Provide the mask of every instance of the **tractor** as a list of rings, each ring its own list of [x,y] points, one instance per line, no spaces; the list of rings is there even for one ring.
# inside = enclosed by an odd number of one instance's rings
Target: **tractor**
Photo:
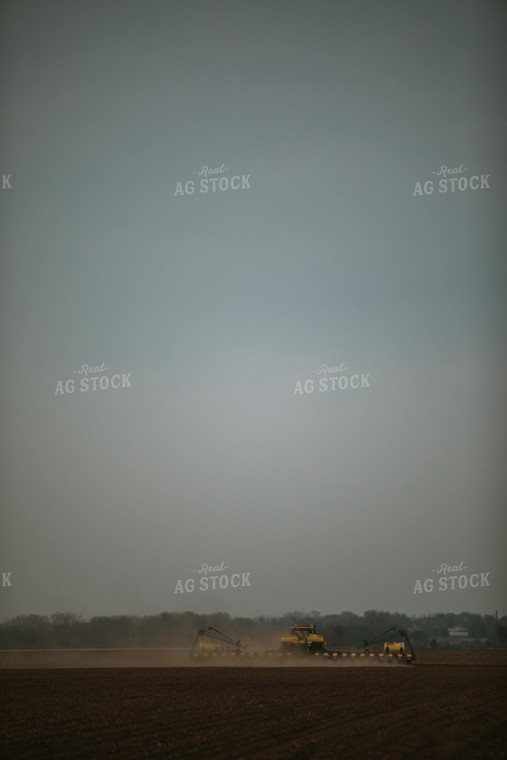
[[[287,635],[282,635],[281,640],[280,651],[285,654],[309,655],[310,654],[324,653],[327,642],[324,641],[324,636],[317,634],[315,625],[311,624],[309,625],[293,625],[290,629],[291,633]]]

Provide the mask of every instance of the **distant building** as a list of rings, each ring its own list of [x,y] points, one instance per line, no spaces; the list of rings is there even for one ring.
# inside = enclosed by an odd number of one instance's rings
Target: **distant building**
[[[468,638],[469,634],[467,629],[460,627],[452,627],[454,628],[449,628],[448,631],[450,637],[463,638]]]

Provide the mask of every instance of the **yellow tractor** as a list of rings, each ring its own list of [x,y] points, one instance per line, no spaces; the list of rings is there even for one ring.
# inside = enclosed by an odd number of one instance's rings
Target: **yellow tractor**
[[[327,642],[324,641],[324,636],[317,634],[315,625],[295,625],[290,627],[291,634],[281,636],[280,652],[287,654],[291,654],[304,655],[320,653],[324,653]]]

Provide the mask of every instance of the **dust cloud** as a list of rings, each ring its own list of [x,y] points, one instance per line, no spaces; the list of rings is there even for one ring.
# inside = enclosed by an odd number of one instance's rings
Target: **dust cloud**
[[[189,648],[161,648],[157,649],[90,649],[68,650],[5,650],[0,652],[0,669],[103,668],[122,668],[229,667],[273,668],[340,667],[393,667],[403,663],[395,659],[380,659],[371,657],[350,656],[351,652],[345,657],[299,656],[282,654],[278,651],[253,651],[248,654],[237,655],[230,653],[213,655],[205,657],[192,657]]]

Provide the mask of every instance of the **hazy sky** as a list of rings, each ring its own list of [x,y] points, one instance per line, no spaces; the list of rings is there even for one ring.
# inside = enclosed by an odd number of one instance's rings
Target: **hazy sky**
[[[238,615],[280,614],[292,609],[329,611],[381,609],[417,614],[443,610],[506,614],[505,257],[505,5],[495,0],[277,1],[6,0],[0,4],[0,169],[2,469],[0,555],[0,616],[73,610],[84,615],[222,610]],[[208,572],[208,591],[198,588],[203,564],[222,569]],[[194,591],[174,592],[191,577]],[[433,590],[413,591],[432,578]]]

